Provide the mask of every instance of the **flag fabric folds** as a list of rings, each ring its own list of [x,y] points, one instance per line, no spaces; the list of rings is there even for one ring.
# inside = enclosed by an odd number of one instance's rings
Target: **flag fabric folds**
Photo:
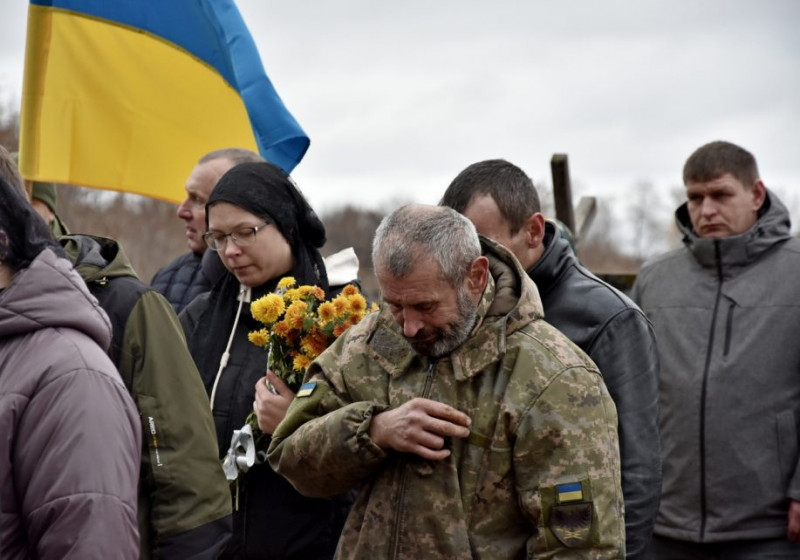
[[[254,150],[289,173],[303,157],[309,145],[308,137],[286,108],[265,73],[255,45],[233,0],[31,0],[29,8],[20,133],[20,168],[27,179],[71,184],[136,193],[179,203],[184,197],[184,181],[199,158],[214,149],[238,147]]]

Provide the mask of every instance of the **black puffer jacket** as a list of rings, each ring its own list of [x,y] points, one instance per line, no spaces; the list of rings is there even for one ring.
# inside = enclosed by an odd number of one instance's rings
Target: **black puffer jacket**
[[[599,368],[618,412],[623,494],[625,503],[626,558],[642,558],[652,533],[658,507],[661,482],[661,467],[658,425],[658,384],[659,362],[655,336],[651,325],[640,309],[627,297],[595,276],[577,261],[567,241],[551,222],[546,223],[545,252],[528,273],[538,286],[545,313],[545,320],[557,328],[589,355]]]
[[[217,255],[209,250],[206,254],[201,255],[191,252],[181,255],[156,273],[151,282],[151,287],[163,295],[172,305],[176,313],[180,313],[192,300],[202,293],[209,291],[218,278],[225,272]]]

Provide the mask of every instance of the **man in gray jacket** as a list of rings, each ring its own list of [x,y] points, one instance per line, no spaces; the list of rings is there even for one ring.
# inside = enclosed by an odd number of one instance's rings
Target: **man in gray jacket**
[[[653,259],[642,267],[631,294],[654,324],[661,354],[660,400],[663,455],[663,489],[652,548],[654,559],[681,558],[800,559],[800,467],[798,463],[798,423],[800,419],[800,346],[791,340],[800,330],[800,241],[791,237],[789,214],[777,197],[763,186],[753,155],[736,145],[718,141],[702,146],[689,157],[682,171],[688,200],[675,211],[685,247]]]
[[[523,170],[504,160],[487,160],[470,165],[455,178],[440,203],[462,213],[474,223],[479,232],[503,244],[513,252],[539,290],[545,313],[545,320],[557,328],[592,358],[600,370],[618,412],[623,491],[625,508],[626,559],[642,559],[650,539],[657,509],[660,484],[660,456],[658,434],[658,357],[653,330],[640,309],[627,297],[602,281],[578,263],[569,244],[555,224],[544,219],[535,187]]]

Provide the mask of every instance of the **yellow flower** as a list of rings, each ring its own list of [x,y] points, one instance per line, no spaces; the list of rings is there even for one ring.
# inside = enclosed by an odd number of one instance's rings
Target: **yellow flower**
[[[305,285],[298,287],[298,289],[299,293],[301,297],[305,298],[313,293],[314,291],[315,286]]]
[[[346,314],[349,310],[349,302],[345,296],[339,295],[331,301],[335,311],[336,317],[338,318]]]
[[[260,347],[266,346],[269,341],[269,332],[265,329],[261,329],[257,331],[251,331],[248,335],[248,340],[252,343]]]
[[[293,369],[297,371],[305,371],[310,365],[312,361],[310,358],[302,354],[299,354],[293,358]]]
[[[278,289],[286,289],[290,288],[296,284],[296,281],[294,277],[289,276],[281,279],[278,284]]]
[[[352,326],[360,322],[363,318],[365,314],[362,312],[353,312],[355,313],[351,314],[346,323],[345,322],[346,326]]]
[[[348,296],[348,300],[349,306],[352,312],[358,314],[365,314],[367,307],[367,303],[365,298],[359,293],[356,293]]]
[[[343,289],[341,293],[346,296],[351,296],[359,293],[358,289],[355,285],[351,284],[347,284]]]
[[[298,289],[294,288],[286,291],[283,296],[286,301],[295,301],[301,297],[301,293]]]
[[[335,316],[335,308],[331,302],[323,302],[318,307],[317,311],[321,324],[326,324],[334,320]]]
[[[267,324],[275,322],[285,309],[285,305],[282,298],[278,295],[274,294],[268,294],[251,303],[251,315],[258,321]]]
[[[379,306],[377,302],[373,302],[370,308],[370,312],[376,312],[380,310]]]

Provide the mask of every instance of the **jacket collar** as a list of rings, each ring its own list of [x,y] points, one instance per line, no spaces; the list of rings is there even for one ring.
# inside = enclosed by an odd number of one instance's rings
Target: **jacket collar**
[[[558,284],[561,277],[573,263],[575,258],[571,247],[554,223],[546,220],[545,227],[545,235],[543,241],[545,248],[544,252],[534,265],[527,270],[527,274],[532,278],[543,298]]]
[[[699,237],[693,230],[688,212],[687,203],[682,204],[675,212],[676,225],[683,234],[683,243],[692,254],[700,265],[706,268],[713,268],[717,266],[717,249],[719,253],[720,263],[727,274],[735,274],[735,270],[748,266],[776,244],[790,238],[790,219],[788,211],[778,197],[768,190],[764,203],[756,223],[748,230],[741,234],[719,239]]]
[[[445,358],[451,361],[455,379],[459,381],[467,380],[498,360],[506,351],[506,340],[508,335],[535,320],[543,318],[543,311],[536,287],[524,272],[518,262],[507,249],[486,238],[481,237],[483,253],[490,260],[490,277],[478,306],[476,323],[467,341]],[[417,369],[430,364],[430,359],[416,353],[403,335],[388,309],[383,309],[377,319],[368,342],[368,352],[373,359],[394,378],[398,378],[411,368]]]

